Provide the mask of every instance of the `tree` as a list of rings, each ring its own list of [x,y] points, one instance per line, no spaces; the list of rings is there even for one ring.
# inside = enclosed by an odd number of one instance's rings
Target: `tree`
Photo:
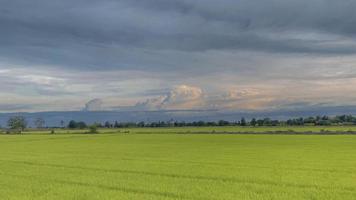
[[[260,119],[257,120],[257,125],[259,126],[263,126],[264,124],[264,120]]]
[[[61,127],[64,128],[64,125],[65,123],[62,119],[60,122]]]
[[[77,128],[82,129],[88,128],[87,127],[87,126],[85,122],[80,121],[80,122],[77,123]]]
[[[140,127],[145,127],[145,123],[146,122],[142,121],[138,123],[137,126]],[[117,128],[116,126],[115,128]]]
[[[270,126],[271,124],[271,119],[269,118],[264,118],[263,121],[263,126]]]
[[[241,126],[246,126],[246,121],[244,117],[242,117],[240,123]]]
[[[254,118],[253,118],[250,123],[252,126],[256,126],[257,122],[258,121]]]
[[[14,117],[10,117],[8,121],[8,127],[10,127],[12,129],[18,129],[20,132],[24,130],[27,126],[27,122],[25,118],[26,117],[20,116],[12,116]]]
[[[114,128],[119,128],[120,126],[121,125],[117,122],[119,121],[115,121],[114,126]]]
[[[36,118],[34,122],[35,126],[36,126],[36,128],[40,129],[44,127],[45,123],[44,119],[39,117],[40,118]]]
[[[325,115],[325,116],[322,117],[322,120],[329,120],[329,117]]]
[[[68,125],[68,128],[73,129],[83,129],[87,128],[87,127],[86,123],[81,121],[79,122],[77,122],[73,120],[71,120]]]
[[[219,120],[218,123],[219,126],[226,126],[230,124],[228,121],[223,120]]]
[[[95,124],[91,125],[89,127],[89,132],[87,133],[94,134],[98,133],[97,129],[97,125]]]
[[[71,120],[68,125],[68,128],[73,129],[77,128],[77,122],[73,120]]]
[[[108,121],[106,121],[104,125],[105,128],[111,128],[112,126],[112,124]]]

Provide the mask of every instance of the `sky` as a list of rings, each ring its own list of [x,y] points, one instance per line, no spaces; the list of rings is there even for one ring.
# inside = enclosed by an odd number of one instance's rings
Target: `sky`
[[[244,111],[289,109],[322,106],[356,105],[356,0],[263,0],[121,0],[63,0],[59,1],[37,0],[0,0],[0,112],[23,112],[89,110],[225,110]]]

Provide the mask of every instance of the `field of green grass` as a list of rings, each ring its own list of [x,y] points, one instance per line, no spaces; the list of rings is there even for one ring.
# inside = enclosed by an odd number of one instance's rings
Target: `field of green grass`
[[[50,135],[42,134],[0,135],[0,200],[96,200],[132,200],[193,199],[232,200],[240,199],[253,200],[281,200],[290,199],[337,200],[356,199],[356,136],[350,135],[274,135],[204,134],[153,134],[153,129],[149,129],[151,134],[58,134]],[[162,133],[162,128],[156,131]],[[170,128],[163,130],[169,132]]]

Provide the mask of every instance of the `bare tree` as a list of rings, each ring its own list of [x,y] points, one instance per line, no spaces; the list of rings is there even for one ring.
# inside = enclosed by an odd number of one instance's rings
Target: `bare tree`
[[[36,118],[34,122],[35,126],[40,129],[44,127],[45,123],[44,119],[40,117],[38,118]]]
[[[8,128],[9,127],[12,129],[18,129],[20,133],[27,127],[27,122],[25,118],[26,117],[20,116],[14,116],[10,117],[7,124],[8,124]]]
[[[64,128],[65,124],[65,123],[62,119],[60,122],[61,127]]]

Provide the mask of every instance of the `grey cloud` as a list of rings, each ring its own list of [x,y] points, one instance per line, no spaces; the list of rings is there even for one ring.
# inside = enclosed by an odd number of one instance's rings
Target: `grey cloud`
[[[9,112],[16,110],[30,110],[36,107],[36,105],[30,105],[26,104],[28,105],[22,104],[0,104],[0,110],[3,111],[7,112],[11,111]]]
[[[102,110],[102,106],[103,102],[101,99],[93,99],[91,100],[85,104],[85,106],[83,110],[84,111],[100,111]]]
[[[0,84],[1,82],[0,89],[4,92],[8,92],[25,94],[27,93],[30,95],[49,95],[53,96],[68,95],[73,94],[73,93],[65,89],[66,85],[66,80],[64,79],[54,77],[37,73],[30,74],[31,70],[24,71],[14,69],[16,70],[6,70],[0,73]]]
[[[0,73],[0,87],[3,98],[11,94],[23,101],[51,101],[46,97],[65,98],[60,104],[65,106],[67,100],[77,107],[81,107],[86,100],[96,96],[112,102],[119,101],[115,106],[130,107],[137,101],[141,102],[136,107],[142,109],[196,108],[227,105],[246,107],[248,103],[258,106],[276,104],[277,100],[268,99],[279,97],[282,90],[295,101],[300,101],[306,96],[314,98],[318,95],[326,98],[328,94],[333,94],[332,100],[344,99],[346,103],[355,102],[350,98],[353,89],[341,83],[341,79],[352,85],[355,77],[354,68],[356,48],[355,29],[356,15],[356,2],[352,0],[337,1],[331,0],[270,0],[262,1],[240,0],[117,0],[107,0],[97,1],[91,0],[63,1],[31,0],[0,0],[0,70],[12,69],[16,66],[28,69],[14,73]],[[237,85],[246,88],[258,88],[262,90],[267,87],[270,94],[251,103],[250,99],[243,99],[239,93],[235,94],[230,93],[229,99],[220,97],[221,91]],[[171,88],[175,85],[195,85],[201,87],[204,92],[203,97],[192,100],[180,93],[174,99]],[[299,91],[299,100],[296,94],[289,93],[291,87]],[[218,97],[204,95],[216,92]]]
[[[132,68],[170,69],[178,67],[170,63],[176,63],[179,59],[173,56],[167,58],[159,55],[159,50],[185,51],[230,50],[229,49],[275,52],[333,54],[354,54],[356,50],[356,42],[351,37],[356,31],[355,25],[356,17],[354,13],[356,6],[355,1],[338,1],[324,0],[300,1],[286,0],[251,1],[243,0],[203,1],[199,0],[191,1],[165,1],[159,0],[137,1],[128,0],[116,1],[106,0],[98,2],[94,1],[72,1],[66,0],[55,2],[42,0],[28,1],[15,0],[0,2],[0,23],[2,30],[0,34],[1,54],[4,59],[25,63],[45,64],[96,69],[109,68],[123,69]],[[299,37],[310,34],[311,38]],[[346,38],[350,41],[339,43]],[[327,35],[335,35],[341,38],[336,38]]]
[[[356,7],[356,2],[349,0],[345,1],[321,0],[302,1],[288,0],[275,0],[261,1],[239,0],[226,0],[217,2],[213,0],[203,0],[187,1],[189,0],[161,1],[152,0],[150,1],[144,1],[146,6],[158,10],[165,10],[178,12],[184,14],[197,15],[209,21],[217,21],[230,22],[239,28],[246,29],[275,29],[279,30],[290,29],[300,30],[301,29],[316,29],[328,32],[332,32],[344,34],[355,33],[356,29],[351,25],[356,21],[354,11]]]

